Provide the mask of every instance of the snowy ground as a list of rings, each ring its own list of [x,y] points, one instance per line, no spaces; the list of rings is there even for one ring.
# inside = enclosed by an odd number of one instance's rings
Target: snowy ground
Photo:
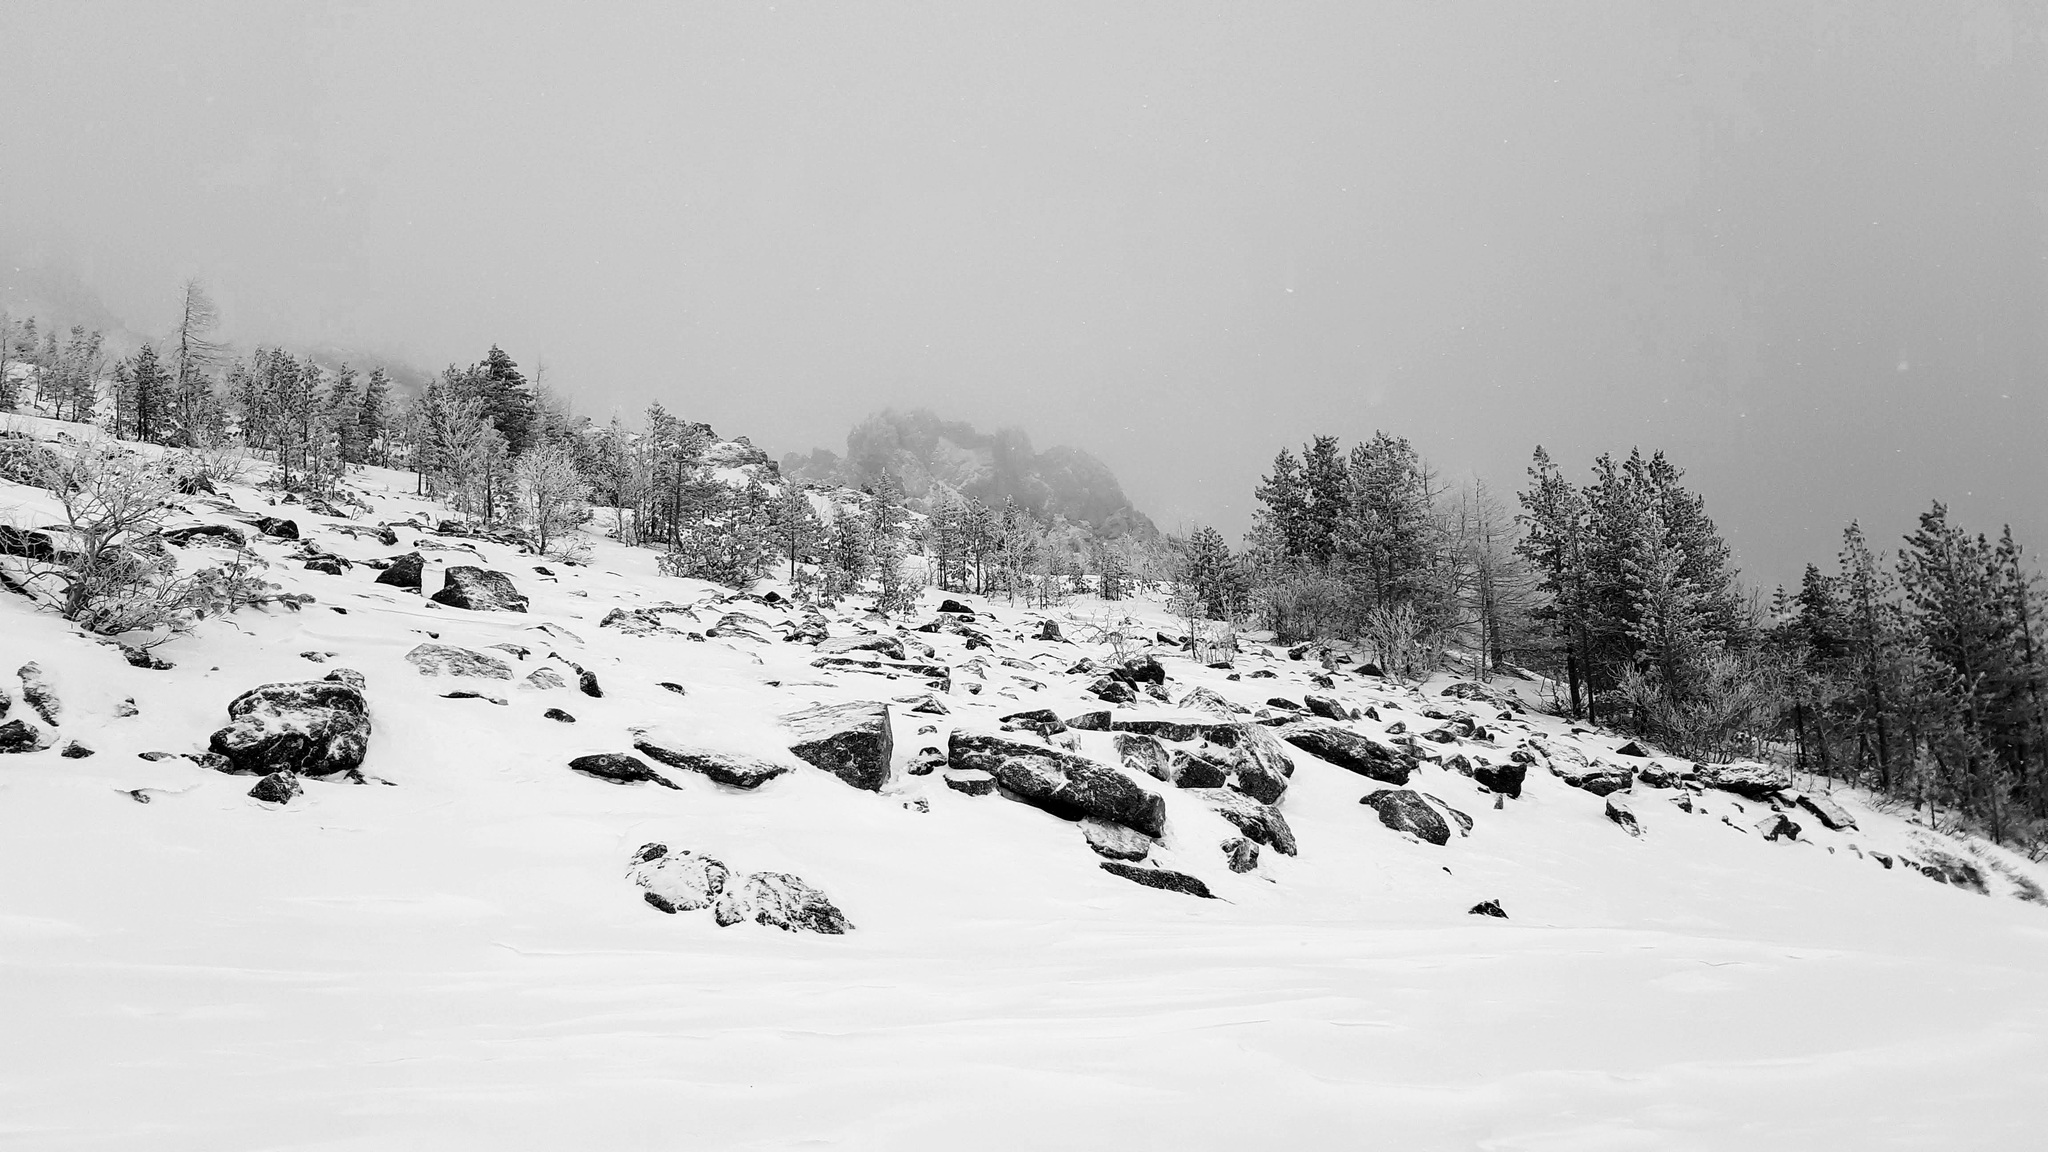
[[[301,613],[244,613],[159,649],[175,671],[142,670],[11,596],[0,598],[0,685],[28,659],[50,668],[66,705],[59,733],[98,750],[81,761],[46,752],[0,757],[0,1149],[983,1148],[1963,1149],[2037,1147],[2048,1084],[2048,908],[2012,897],[2039,869],[1980,848],[1991,897],[1876,864],[1869,849],[1919,856],[1926,832],[1837,792],[1862,829],[1769,844],[1749,829],[1761,806],[1708,792],[1690,816],[1638,785],[1639,840],[1605,820],[1602,801],[1543,772],[1500,810],[1464,776],[1426,765],[1413,784],[1474,816],[1474,832],[1438,848],[1386,830],[1358,800],[1376,784],[1301,753],[1284,809],[1302,852],[1232,876],[1210,848],[1228,826],[1171,787],[1164,859],[1209,881],[1214,902],[1143,888],[1102,872],[1074,826],[1002,797],[970,798],[900,767],[942,727],[1042,705],[1068,715],[1089,703],[1063,666],[1100,648],[1017,639],[1036,614],[994,603],[999,656],[1044,656],[1036,673],[991,664],[978,697],[958,677],[951,718],[898,715],[898,772],[879,796],[808,769],[744,794],[677,772],[680,791],[615,786],[566,771],[571,756],[629,749],[628,725],[658,724],[728,746],[768,746],[774,714],[812,700],[891,699],[923,685],[813,668],[803,645],[620,635],[596,622],[616,605],[702,602],[702,626],[730,609],[710,586],[657,577],[652,555],[599,542],[592,564],[546,580],[510,548],[477,545],[534,600],[530,615],[462,612],[372,584],[375,572],[307,573],[269,541],[273,577],[319,598]],[[365,768],[394,787],[318,783],[284,809],[247,798],[250,780],[136,753],[200,749],[233,696],[261,681],[313,678],[338,665],[364,672],[376,731]],[[805,877],[827,891],[857,927],[846,937],[799,935],[654,912],[622,877],[629,853],[651,839]],[[599,675],[606,696],[479,685],[510,703],[448,699],[401,658],[429,632],[466,647],[535,642],[544,621],[576,633],[554,647]],[[1245,705],[1303,693],[1307,666],[1264,651],[1239,661],[1240,681],[1169,658],[1175,690],[1202,683]],[[360,560],[409,550],[323,532],[327,520],[236,489],[241,508],[294,517],[323,547]],[[1419,696],[1347,674],[1337,694],[1415,723]],[[384,521],[421,509],[404,474],[370,473]],[[36,492],[0,483],[0,508],[39,517]],[[426,587],[468,555],[432,551]],[[967,655],[945,635],[925,637],[956,667]],[[1507,921],[1465,912],[1497,898]]]

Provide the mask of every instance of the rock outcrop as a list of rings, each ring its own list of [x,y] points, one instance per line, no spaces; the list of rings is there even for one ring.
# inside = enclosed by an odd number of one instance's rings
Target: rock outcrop
[[[1361,735],[1327,721],[1297,720],[1280,727],[1275,733],[1287,743],[1349,771],[1385,783],[1400,785],[1408,782],[1415,763],[1412,754]]]
[[[1091,816],[1129,827],[1152,837],[1164,835],[1165,801],[1119,770],[1078,755],[996,736],[955,730],[949,738],[948,759],[954,769],[978,769],[991,773],[1007,795],[1063,818],[1076,820]]]
[[[781,723],[791,737],[790,751],[802,760],[836,776],[853,787],[878,792],[887,781],[894,745],[888,705],[877,701],[817,705],[781,716]]]

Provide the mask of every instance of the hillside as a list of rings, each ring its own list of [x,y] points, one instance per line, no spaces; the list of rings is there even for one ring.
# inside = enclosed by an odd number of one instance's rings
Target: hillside
[[[1036,452],[1024,432],[1014,429],[984,434],[965,422],[942,420],[927,409],[906,411],[884,410],[849,431],[845,457],[823,447],[808,454],[789,453],[780,461],[783,473],[795,479],[861,488],[873,485],[885,475],[893,476],[920,511],[928,511],[934,498],[971,498],[998,509],[1011,498],[1041,519],[1058,515],[1110,537],[1134,534],[1150,538],[1157,531],[1151,520],[1132,506],[1111,470],[1088,453],[1062,445]]]
[[[147,668],[15,595],[0,594],[0,683],[19,750],[0,756],[0,1135],[22,1148],[1227,1148],[1755,1148],[2028,1146],[2048,1082],[2048,922],[2042,867],[1802,777],[1629,754],[1621,738],[1541,713],[1532,681],[1400,683],[1254,641],[1225,669],[1182,658],[1162,604],[1081,599],[1050,613],[928,592],[908,619],[795,605],[771,582],[747,594],[656,574],[655,555],[591,535],[588,564],[561,564],[437,527],[446,510],[412,496],[412,475],[368,468],[350,481],[368,512],[324,515],[247,483],[181,501],[178,563],[218,562],[232,530],[304,604],[217,618],[156,648]],[[47,492],[0,480],[0,519],[34,529],[53,519]],[[228,704],[263,684],[298,684],[252,704],[268,745],[230,734]],[[465,567],[504,574],[506,589],[432,599]],[[409,553],[419,555],[420,592],[378,581]],[[248,775],[291,759],[333,773]],[[63,426],[23,418],[15,429],[47,438]],[[765,926],[782,915],[840,935]],[[701,855],[731,871],[713,892]]]

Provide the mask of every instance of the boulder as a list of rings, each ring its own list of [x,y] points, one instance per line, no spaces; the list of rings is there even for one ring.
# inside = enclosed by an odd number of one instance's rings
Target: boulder
[[[775,872],[756,872],[737,885],[729,882],[714,904],[714,918],[719,925],[727,926],[749,920],[761,925],[791,931],[806,931],[824,934],[843,934],[853,927],[842,912],[821,892],[794,875]]]
[[[562,709],[550,707],[543,712],[543,718],[562,723],[576,723],[576,717]]]
[[[434,601],[452,607],[475,611],[499,611],[525,613],[528,608],[528,599],[518,592],[510,577],[505,573],[473,566],[451,566],[444,571],[444,587],[430,598]]]
[[[25,702],[43,719],[44,723],[54,726],[59,725],[62,708],[61,701],[47,675],[36,662],[31,662],[19,667],[17,674],[21,682]]]
[[[567,684],[565,679],[557,670],[544,666],[534,669],[522,682],[522,686],[540,690],[550,690],[566,688]]]
[[[649,758],[670,767],[696,772],[721,785],[744,790],[752,790],[769,780],[791,771],[789,766],[741,753],[693,746],[668,734],[643,730],[635,733],[634,748]]]
[[[164,530],[162,535],[166,542],[180,546],[215,545],[238,549],[247,545],[244,533],[235,527],[218,524],[202,524]]]
[[[1137,694],[1128,683],[1113,677],[1103,676],[1091,683],[1086,690],[1090,694],[1106,702],[1114,704],[1125,704],[1137,700]]]
[[[247,795],[261,802],[282,805],[301,795],[303,790],[298,776],[289,771],[279,771],[263,776],[249,791]]]
[[[1605,811],[1606,818],[1632,836],[1638,837],[1642,835],[1642,830],[1632,809],[1624,797],[1610,795],[1606,798]]]
[[[1230,767],[1228,763],[1209,754],[1206,748],[1200,750],[1172,749],[1169,753],[1169,778],[1175,786],[1184,789],[1209,789],[1222,787],[1229,779]]]
[[[1156,867],[1146,867],[1118,861],[1100,861],[1100,868],[1110,873],[1145,886],[1207,899],[1215,898],[1204,882],[1197,878],[1177,871]]]
[[[306,570],[337,576],[342,575],[345,569],[351,566],[345,558],[328,555],[322,555],[306,560],[302,566]]]
[[[1079,823],[1088,846],[1100,856],[1113,860],[1136,861],[1144,859],[1153,847],[1154,840],[1123,825],[1092,818],[1085,818]]]
[[[577,757],[569,762],[569,767],[576,772],[617,784],[651,783],[671,789],[680,790],[678,786],[666,779],[637,757],[619,753],[601,753]]]
[[[1570,748],[1561,746],[1546,747],[1541,750],[1552,774],[1563,780],[1569,785],[1602,797],[1633,787],[1634,769],[1590,760]]]
[[[1801,828],[1782,813],[1774,812],[1756,823],[1755,828],[1768,841],[1775,841],[1781,838],[1788,840],[1797,840]]]
[[[1776,792],[1791,788],[1790,771],[1779,767],[1755,762],[1738,762],[1719,765],[1697,765],[1695,771],[1696,779],[1704,786],[1729,792],[1754,800],[1766,800]]]
[[[22,719],[15,719],[0,725],[0,753],[24,753],[40,751],[52,745],[50,739],[39,729]]]
[[[799,758],[834,775],[853,787],[878,792],[887,779],[894,745],[888,705],[877,701],[835,704],[820,704],[784,715],[780,721],[792,738],[789,748]]]
[[[974,611],[957,600],[948,598],[942,600],[937,610],[940,613],[962,615],[972,615]]]
[[[1333,721],[1344,721],[1350,718],[1350,711],[1334,698],[1326,695],[1310,693],[1304,696],[1304,705],[1309,714]]]
[[[266,684],[245,692],[228,705],[229,725],[212,733],[208,749],[222,759],[223,771],[239,774],[264,775],[282,771],[317,777],[356,772],[364,761],[372,728],[363,693],[363,676],[349,669],[336,669],[320,680]]]
[[[663,624],[658,613],[649,609],[630,609],[621,607],[612,609],[600,621],[599,628],[611,628],[627,635],[644,637],[675,631]]]
[[[1417,792],[1406,789],[1382,789],[1362,798],[1360,802],[1376,810],[1382,824],[1390,829],[1411,834],[1424,841],[1439,846],[1447,844],[1450,837],[1449,826],[1441,815]]]
[[[88,758],[95,755],[95,750],[78,739],[74,739],[67,742],[59,753],[60,757],[70,759],[79,759]]]
[[[1278,728],[1275,733],[1287,743],[1354,773],[1389,784],[1404,785],[1415,767],[1415,759],[1411,753],[1371,739],[1326,721],[1298,720]]]
[[[1197,687],[1185,695],[1179,702],[1178,706],[1183,709],[1206,713],[1232,720],[1246,711],[1207,687]]]
[[[874,634],[823,639],[816,644],[817,653],[843,655],[870,652],[892,661],[905,661],[907,657],[904,645],[901,640],[893,636]]]
[[[1495,764],[1482,760],[1474,760],[1471,775],[1475,782],[1491,791],[1513,798],[1519,798],[1526,778],[1527,764],[1511,759],[1507,764]]]
[[[994,793],[997,788],[996,778],[989,772],[977,769],[948,769],[942,778],[948,788],[972,796],[984,796]]]
[[[627,872],[628,879],[644,890],[643,899],[653,907],[670,914],[711,908],[727,887],[731,874],[726,865],[717,859],[686,850],[672,851],[661,843],[649,843],[636,852]]]
[[[1671,788],[1680,786],[1684,773],[1653,761],[1640,766],[1637,771],[1637,781],[1645,786],[1655,788]]]
[[[1156,738],[1139,733],[1119,732],[1114,735],[1114,745],[1120,759],[1125,768],[1162,781],[1170,781],[1172,777],[1170,759],[1165,748]]]
[[[1222,722],[1212,718],[1142,716],[1113,719],[1110,726],[1113,731],[1138,733],[1169,741],[1181,742],[1201,739],[1227,745],[1235,739],[1238,725],[1232,722]]]
[[[1249,872],[1257,868],[1259,857],[1259,846],[1245,837],[1240,836],[1227,838],[1220,846],[1230,871],[1240,874]]]
[[[1638,742],[1631,740],[1615,750],[1615,755],[1634,758],[1648,758],[1651,754],[1646,750]]]
[[[1256,724],[1239,723],[1231,764],[1231,786],[1263,804],[1278,804],[1285,794],[1295,766],[1284,742],[1266,729]]]
[[[586,669],[578,668],[578,688],[584,695],[594,698],[601,698],[604,694],[595,672]]]
[[[1189,790],[1191,794],[1255,842],[1267,845],[1284,855],[1297,855],[1297,845],[1288,823],[1279,811],[1234,790],[1213,788]]]
[[[463,676],[510,680],[515,676],[510,665],[495,656],[457,646],[431,642],[417,645],[405,654],[405,658],[420,674],[428,676]]]
[[[1108,731],[1111,727],[1111,713],[1105,709],[1084,712],[1065,718],[1064,723],[1068,728],[1086,731]]]
[[[1133,684],[1163,684],[1167,678],[1165,670],[1157,659],[1149,655],[1137,655],[1126,659],[1116,668],[1116,674]]]
[[[949,738],[949,762],[954,769],[980,769],[994,776],[1003,790],[1014,798],[1070,820],[1092,816],[1130,827],[1152,837],[1164,835],[1165,800],[1120,771],[1084,757],[992,735],[955,730]]]
[[[1857,826],[1855,819],[1829,797],[1810,794],[1801,795],[1798,805],[1807,810],[1826,828],[1838,831],[1855,830]]]
[[[279,539],[297,540],[301,537],[299,529],[294,520],[264,516],[256,518],[254,525],[260,534]]]
[[[1497,900],[1487,900],[1475,905],[1468,910],[1468,914],[1478,915],[1496,918],[1509,918]]]

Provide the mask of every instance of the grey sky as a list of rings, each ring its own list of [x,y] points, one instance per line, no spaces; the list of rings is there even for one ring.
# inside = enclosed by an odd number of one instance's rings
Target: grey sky
[[[653,399],[780,451],[839,444],[852,421],[883,404],[918,405],[1096,452],[1161,523],[1248,524],[1251,487],[1277,447],[1325,430],[1353,440],[1380,426],[1412,438],[1441,468],[1515,486],[1537,441],[1577,470],[1599,450],[1664,446],[1691,472],[1754,580],[1790,579],[1855,517],[1891,539],[1937,494],[1987,531],[2004,519],[2047,552],[2048,50],[2039,3],[1321,4],[536,5],[42,4],[0,0],[0,253],[76,263],[110,306],[141,329],[166,324],[177,281],[195,273],[213,285],[239,338],[387,349],[426,365],[476,358],[495,341],[599,415]]]

